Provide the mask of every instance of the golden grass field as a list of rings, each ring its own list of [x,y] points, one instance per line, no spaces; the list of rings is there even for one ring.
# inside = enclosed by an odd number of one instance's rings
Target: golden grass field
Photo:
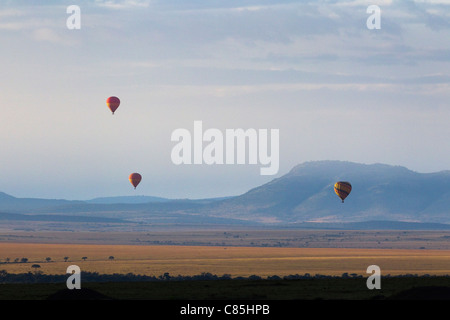
[[[82,271],[97,272],[101,274],[128,273],[159,276],[167,272],[171,275],[196,275],[206,272],[218,275],[244,276],[257,275],[264,277],[276,275],[280,276],[298,274],[341,275],[345,273],[367,276],[366,270],[369,265],[379,265],[382,275],[418,274],[445,275],[450,274],[450,250],[332,248],[301,248],[210,246],[150,245],[73,244],[45,243],[0,243],[0,270],[5,270],[10,273],[21,273],[38,270],[45,274],[65,274],[69,265],[78,265]],[[12,263],[16,259],[27,258],[28,263]],[[32,269],[32,264],[40,264],[40,269]],[[4,263],[6,258],[9,258],[10,263]],[[47,257],[51,258],[51,262],[46,262]],[[69,257],[68,261],[64,261],[64,257]],[[88,257],[84,261],[81,257]]]

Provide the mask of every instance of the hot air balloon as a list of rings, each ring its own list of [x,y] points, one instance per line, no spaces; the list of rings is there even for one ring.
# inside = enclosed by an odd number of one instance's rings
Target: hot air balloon
[[[135,190],[137,186],[140,182],[142,178],[142,176],[138,173],[133,173],[129,175],[129,180],[134,187]]]
[[[335,183],[334,188],[335,193],[337,194],[342,201],[342,203],[344,203],[344,199],[349,195],[352,189],[351,183],[343,181],[340,181]]]
[[[112,96],[106,99],[106,103],[109,108],[112,112],[113,115],[114,113],[119,106],[120,104],[120,99],[114,96]]]

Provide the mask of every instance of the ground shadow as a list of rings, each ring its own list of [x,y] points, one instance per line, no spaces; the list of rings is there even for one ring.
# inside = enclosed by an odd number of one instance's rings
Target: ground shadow
[[[450,300],[450,287],[440,286],[427,286],[423,287],[416,287],[402,291],[396,294],[395,294],[388,298],[390,300]]]
[[[113,299],[100,293],[94,290],[86,288],[82,288],[80,289],[66,289],[60,290],[53,294],[48,297],[47,300],[111,300]]]

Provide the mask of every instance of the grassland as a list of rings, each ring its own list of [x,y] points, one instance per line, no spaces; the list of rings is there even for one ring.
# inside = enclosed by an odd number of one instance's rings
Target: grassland
[[[444,275],[450,273],[450,231],[353,231],[331,230],[221,230],[199,231],[109,232],[54,232],[18,231],[10,230],[0,233],[0,269],[10,273],[41,272],[45,274],[65,274],[68,265],[76,264],[84,271],[104,274],[129,273],[158,276],[167,273],[174,275],[193,275],[207,272],[218,275],[228,274],[234,277],[256,275],[263,277],[275,275],[307,274],[340,275],[344,273],[366,275],[367,266],[374,264],[380,267],[383,275],[416,274]],[[27,258],[25,263],[20,263],[23,258]],[[40,268],[31,268],[37,264]]]
[[[0,243],[32,243],[77,244],[154,245],[213,246],[277,247],[287,248],[291,247],[300,248],[348,248],[381,249],[425,249],[450,250],[450,231],[404,230],[400,231],[392,230],[303,230],[237,229],[229,230],[225,229],[215,230],[189,230],[176,228],[166,231],[126,232],[110,231],[106,232],[66,231],[19,231],[10,229],[6,231],[0,228]]]
[[[194,275],[204,273],[210,273],[218,275],[228,274],[234,277],[255,275],[265,277],[276,275],[281,276],[299,274],[343,275],[343,273],[365,275],[367,267],[374,264],[380,267],[384,275],[416,274],[445,275],[450,274],[450,250],[374,249],[330,248],[227,247],[217,246],[118,245],[65,244],[0,243],[0,269],[10,273],[22,273],[39,271],[45,274],[65,274],[67,267],[72,264],[78,265],[82,271],[97,272],[101,274],[128,273],[157,276],[167,273],[174,275]],[[27,262],[20,262],[25,257]],[[37,263],[40,268],[33,268]]]

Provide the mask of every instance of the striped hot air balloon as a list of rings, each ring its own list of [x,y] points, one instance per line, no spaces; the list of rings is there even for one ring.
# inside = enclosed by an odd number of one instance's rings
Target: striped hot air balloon
[[[137,185],[141,182],[142,176],[138,173],[133,173],[129,175],[129,179],[130,183],[134,186],[134,189],[136,189]]]
[[[119,106],[120,104],[120,99],[114,96],[113,96],[106,98],[106,104],[111,111],[113,115],[114,113]]]
[[[344,199],[349,195],[352,189],[352,187],[350,183],[345,181],[340,181],[335,183],[334,188],[335,193],[337,194],[342,201],[342,203],[344,203]]]

